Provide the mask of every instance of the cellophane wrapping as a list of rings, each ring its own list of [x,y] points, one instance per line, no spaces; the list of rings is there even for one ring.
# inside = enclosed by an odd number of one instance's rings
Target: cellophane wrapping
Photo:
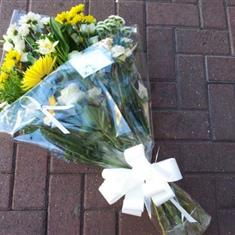
[[[116,34],[92,45],[83,51],[70,54],[70,60],[59,67],[35,87],[5,109],[0,114],[0,130],[11,134],[17,141],[35,144],[47,149],[65,161],[77,163],[81,162],[106,168],[129,167],[124,158],[124,149],[143,143],[148,161],[151,161],[154,144],[153,131],[151,120],[149,86],[147,73],[144,69],[145,64],[141,58],[138,30],[134,27],[124,27]],[[210,217],[189,195],[176,185],[172,184],[176,199],[192,217],[198,221],[190,224],[180,213],[170,201],[159,207],[152,205],[152,221],[159,224],[163,234],[172,235],[200,235],[206,230],[210,222]],[[46,110],[70,133],[65,134],[57,127],[59,126],[42,111],[51,106],[64,108],[60,109],[50,109]]]

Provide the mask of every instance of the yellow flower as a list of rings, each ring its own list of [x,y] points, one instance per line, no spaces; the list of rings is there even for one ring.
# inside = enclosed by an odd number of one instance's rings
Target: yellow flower
[[[6,54],[5,59],[6,62],[10,60],[16,61],[14,62],[16,63],[20,62],[21,58],[21,54],[17,51],[15,50],[11,50]]]
[[[72,20],[70,20],[70,23],[73,25],[77,25],[75,24],[82,23],[84,19],[84,18],[83,14],[79,14],[79,15],[74,16]]]
[[[76,6],[75,6],[70,9],[70,13],[74,15],[74,16],[83,12],[84,12],[85,6],[84,4],[80,4]]]
[[[55,19],[56,21],[62,24],[68,23],[69,13],[68,11],[63,11],[65,12],[62,12],[58,14],[57,15]]]
[[[84,16],[84,22],[89,24],[93,23],[97,22],[96,21],[95,17],[91,15],[86,15],[88,16]]]
[[[47,55],[43,57],[40,57],[33,65],[28,68],[24,74],[24,77],[22,81],[22,88],[25,92],[26,91],[32,88],[38,84],[43,78],[52,72],[56,59],[57,58],[52,58],[51,56]]]
[[[3,84],[8,78],[8,74],[2,71],[0,74],[0,84]]]

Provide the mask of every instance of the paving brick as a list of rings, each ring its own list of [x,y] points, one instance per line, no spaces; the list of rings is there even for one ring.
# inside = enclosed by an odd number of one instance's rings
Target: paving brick
[[[174,48],[173,33],[172,29],[164,28],[157,28],[149,27],[148,30],[148,58],[149,72],[150,78],[159,81],[171,81],[175,80],[175,71]]]
[[[162,234],[160,231],[159,227],[155,227],[148,217],[147,213],[145,213],[140,217],[133,216],[120,213],[119,220],[119,235],[131,235],[135,234],[142,235],[160,235]]]
[[[178,3],[194,3],[194,4],[198,3],[198,0],[172,0],[173,2]]]
[[[188,172],[235,172],[235,164],[234,160],[235,150],[235,143],[218,143],[202,142],[204,143],[198,142],[200,143],[182,143],[180,148],[183,161],[183,166],[185,171]]]
[[[218,223],[216,215],[216,205],[215,188],[216,178],[212,176],[207,176],[199,175],[195,176],[185,175],[183,181],[182,185],[184,190],[188,193],[189,193],[191,197],[199,203],[212,217],[211,225],[210,226],[206,234],[211,235],[220,235],[217,233],[218,229]]]
[[[208,105],[207,96],[207,84],[206,79],[204,75],[204,58],[201,56],[178,56],[177,58],[178,74],[178,83],[180,99],[180,107],[183,108],[187,108],[206,109]]]
[[[235,5],[235,0],[226,0],[227,5]]]
[[[199,19],[197,6],[190,4],[165,3],[147,2],[147,23],[153,25],[153,24],[166,25],[175,25],[194,26],[198,26],[199,24]],[[184,14],[181,13],[184,12]]]
[[[93,234],[102,235],[115,235],[116,233],[116,217],[115,212],[111,210],[107,211],[108,210],[100,211],[102,210],[98,210],[94,211],[86,211],[84,214],[84,230],[83,234],[86,235],[95,235]]]
[[[27,144],[18,144],[17,149],[15,179],[13,197],[13,209],[39,208],[40,209],[45,208],[46,183],[47,169],[47,152],[41,148]]]
[[[229,46],[228,33],[225,31],[207,30],[181,29],[177,29],[176,32],[176,46],[177,52],[181,53],[200,54],[213,54],[221,55],[219,54],[225,55],[229,54],[230,48],[229,50]]]
[[[12,168],[13,150],[13,138],[6,134],[0,133],[0,143],[1,141],[0,148],[0,172],[8,172],[6,173],[12,172]]]
[[[235,176],[218,176],[216,181],[217,181],[216,185],[217,197],[217,202],[218,206],[220,209],[224,209],[235,208],[235,200],[234,202],[235,194],[235,189],[234,191],[235,185]]]
[[[3,209],[9,209],[10,196],[11,187],[12,175],[8,174],[0,174],[0,210]]]
[[[153,112],[153,118],[155,135],[157,139],[209,139],[208,126],[208,113],[201,111],[181,111],[175,112],[164,111],[160,112]]]
[[[57,159],[52,153],[51,159],[50,170],[50,172],[54,174],[61,173],[69,173],[76,174],[85,173],[89,173],[100,172],[101,170],[101,169],[97,167],[93,167],[93,166],[80,163],[74,164],[76,163],[73,163],[67,162],[61,159]]]
[[[235,28],[234,30],[235,26],[235,7],[228,7],[227,10],[228,22],[229,34],[231,45],[231,49],[233,56],[235,53]]]
[[[225,9],[223,0],[215,0],[211,1],[205,0],[200,0],[200,5],[202,13],[203,23],[203,27],[208,28],[215,28],[224,29],[227,27],[226,22]]]
[[[176,87],[175,83],[168,83],[158,82],[156,83],[151,83],[151,97],[152,107],[155,108],[175,108],[177,105],[177,94]]]
[[[109,205],[101,194],[98,189],[104,180],[102,179],[101,172],[98,174],[86,174],[85,177],[85,188],[84,201],[84,205],[85,209],[104,208],[116,207],[120,207],[122,204],[122,200],[120,200],[116,203],[112,205]]]
[[[235,94],[234,85],[226,84],[220,85],[218,84],[214,85],[214,84],[209,86],[210,103],[211,121],[211,126],[212,136],[214,140],[234,140],[235,138],[235,102],[234,98]]]
[[[230,235],[234,234],[235,228],[235,223],[233,222],[235,219],[235,209],[229,210],[223,210],[219,211],[218,215],[219,221],[220,235]]]
[[[83,2],[85,1],[79,0],[65,0],[67,1],[61,0],[31,0],[30,9],[31,11],[36,12],[40,14],[52,16],[54,16],[58,13],[62,11],[69,10],[70,8],[71,7]]]
[[[1,3],[1,9],[0,20],[1,24],[0,25],[0,35],[3,35],[6,31],[9,25],[12,14],[14,9],[20,9],[25,10],[27,9],[27,5],[28,1],[26,0],[12,0],[10,1],[6,0],[2,0]]]
[[[102,20],[106,18],[111,15],[115,14],[115,3],[114,1],[106,0],[89,0],[89,13],[94,15],[98,20]]]
[[[142,44],[144,47],[145,49],[145,5],[143,1],[130,1],[132,2],[127,1],[125,2],[120,2],[117,9],[118,11],[118,15],[119,15],[124,18],[127,24],[130,25],[138,25],[140,36]],[[131,8],[131,12],[130,10]]]
[[[235,58],[233,57],[212,57],[208,56],[206,59],[207,66],[208,72],[208,80],[211,81],[217,81],[230,82],[234,82],[235,80]]]
[[[45,212],[43,211],[4,211],[6,212],[1,211],[0,214],[0,234],[3,235],[30,235],[28,234],[35,235],[41,235],[45,234]]]
[[[81,179],[80,175],[70,175],[55,175],[50,177],[49,196],[48,221],[48,235],[60,234],[61,235],[74,235],[80,234],[80,217],[81,197],[82,190],[81,187]]]

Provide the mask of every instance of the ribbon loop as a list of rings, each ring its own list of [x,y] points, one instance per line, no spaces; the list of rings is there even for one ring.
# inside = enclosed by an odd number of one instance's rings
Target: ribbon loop
[[[28,109],[37,111],[41,111],[48,119],[53,125],[60,129],[63,134],[68,134],[70,133],[68,129],[66,129],[51,113],[47,110],[55,110],[53,111],[60,110],[67,110],[72,108],[73,106],[74,105],[62,106],[46,106],[42,105],[35,99],[29,96],[24,96],[19,100],[21,107],[27,110]]]
[[[117,168],[119,169],[104,169],[102,175],[105,180],[98,190],[111,205],[124,196],[125,196],[122,209],[122,212],[125,213],[137,216],[141,216],[146,206],[147,211],[151,218],[151,200],[156,206],[160,206],[164,203],[170,200],[182,214],[182,218],[185,218],[192,223],[197,221],[175,200],[175,194],[168,182],[174,182],[183,179],[178,166],[176,160],[172,158],[156,163],[151,164],[145,156],[144,145],[141,144],[136,146],[129,148],[124,151],[124,155],[126,162],[130,165],[131,169]]]

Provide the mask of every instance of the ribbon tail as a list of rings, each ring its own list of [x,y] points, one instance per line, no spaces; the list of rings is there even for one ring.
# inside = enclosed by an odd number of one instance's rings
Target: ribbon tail
[[[139,186],[134,189],[128,192],[125,197],[123,204],[122,211],[122,213],[128,214],[136,216],[141,216],[144,210],[144,201],[145,203],[144,197],[145,199],[143,190],[141,186]]]
[[[195,223],[197,222],[184,208],[174,199],[170,199],[170,200],[173,204],[181,213],[190,223]]]
[[[60,129],[63,133],[64,134],[70,134],[69,130],[66,129],[53,115],[45,109],[42,109],[42,111],[55,126]]]

